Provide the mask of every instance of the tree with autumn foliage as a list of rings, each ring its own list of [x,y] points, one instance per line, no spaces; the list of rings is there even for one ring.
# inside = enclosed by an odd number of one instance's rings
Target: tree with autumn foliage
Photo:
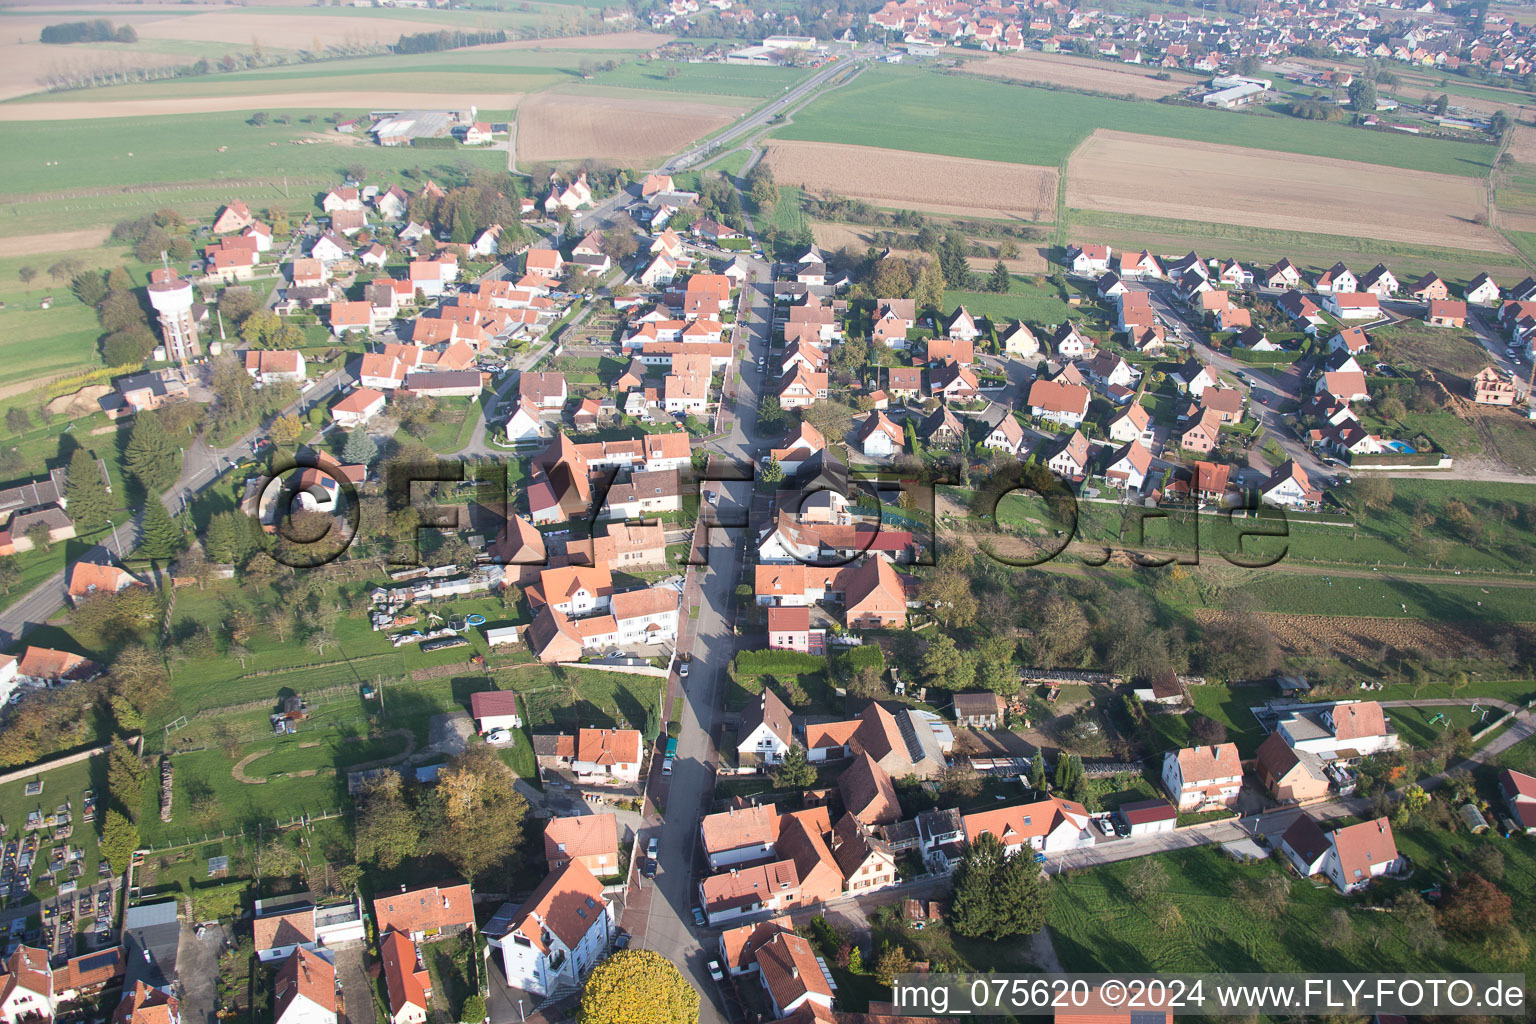
[[[670,961],[660,954],[650,950],[626,949],[617,952],[594,968],[584,987],[578,1013],[578,1024],[695,1024],[699,1017],[700,995]]]

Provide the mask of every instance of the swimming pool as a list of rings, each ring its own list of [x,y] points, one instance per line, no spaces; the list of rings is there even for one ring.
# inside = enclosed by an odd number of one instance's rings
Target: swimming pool
[[[1395,452],[1407,454],[1412,454],[1416,453],[1416,449],[1404,442],[1397,440],[1389,440],[1383,442],[1383,446],[1388,450]]]

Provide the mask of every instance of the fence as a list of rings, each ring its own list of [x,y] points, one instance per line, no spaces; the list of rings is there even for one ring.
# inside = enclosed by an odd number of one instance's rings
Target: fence
[[[205,843],[252,836],[269,831],[279,831],[307,825],[313,822],[341,818],[345,812],[340,808],[333,808],[316,813],[302,813],[286,820],[274,819],[269,823],[264,820],[233,831],[222,830],[217,833],[204,832],[197,838],[186,832],[177,842],[167,841],[162,844],[142,844],[138,851],[146,856],[198,845]]]

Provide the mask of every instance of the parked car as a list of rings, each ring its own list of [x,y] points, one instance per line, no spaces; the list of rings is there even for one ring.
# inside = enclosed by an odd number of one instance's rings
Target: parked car
[[[642,859],[641,868],[641,872],[644,877],[653,879],[657,871],[657,864],[655,860],[650,858]]]
[[[707,921],[703,910],[697,906],[692,908],[693,915],[696,925],[702,927],[706,925]]]
[[[1107,837],[1114,835],[1114,828],[1109,818],[1105,817],[1096,819],[1096,824],[1101,833]]]
[[[653,835],[649,839],[647,845],[647,856],[653,860],[657,858],[659,847],[659,838]]]
[[[512,735],[510,731],[505,729],[497,729],[489,733],[486,737],[486,742],[492,744],[505,744],[512,742]]]
[[[724,974],[718,961],[712,960],[708,962],[707,967],[711,977],[716,982],[724,982]]]
[[[674,760],[671,756],[665,758],[662,764],[661,772],[663,776],[671,776]]]

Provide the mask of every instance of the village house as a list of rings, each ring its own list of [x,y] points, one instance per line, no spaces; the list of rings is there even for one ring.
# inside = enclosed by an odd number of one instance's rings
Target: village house
[[[1153,439],[1153,431],[1151,425],[1151,417],[1146,408],[1138,403],[1132,402],[1112,417],[1107,426],[1106,434],[1112,440],[1124,443],[1140,441],[1150,449]]]
[[[545,826],[543,841],[545,859],[550,871],[557,871],[573,861],[579,863],[599,879],[618,874],[620,870],[619,829],[616,815],[611,812],[551,818]]]
[[[1481,305],[1493,305],[1499,301],[1501,292],[1498,285],[1485,273],[1480,273],[1468,283],[1465,294],[1465,300],[1469,303],[1473,303]]]
[[[405,935],[415,942],[475,930],[475,920],[471,889],[468,884],[436,885],[375,897],[372,907],[375,925],[380,936],[395,931]]]
[[[302,353],[295,350],[247,350],[244,357],[245,368],[252,378],[262,385],[281,383],[301,384],[306,378],[306,362]]]
[[[1429,325],[1452,328],[1465,328],[1467,317],[1467,308],[1464,300],[1432,299],[1428,301],[1425,319]]]
[[[990,692],[964,692],[953,695],[953,707],[957,725],[965,727],[989,730],[998,728],[1003,724],[1006,703],[1000,695]]]
[[[1088,387],[1037,378],[1031,385],[1028,398],[1031,415],[1043,421],[1050,422],[1062,427],[1076,427],[1081,424],[1087,412],[1091,397]]]
[[[1375,701],[1343,701],[1321,709],[1297,709],[1277,721],[1274,730],[1291,749],[1310,751],[1326,764],[1357,761],[1373,754],[1399,749],[1402,739],[1390,726],[1380,703]]]
[[[1236,746],[1231,742],[1217,745],[1185,748],[1165,754],[1161,777],[1165,788],[1181,811],[1198,811],[1206,808],[1235,806],[1241,786],[1243,770]]]
[[[1047,467],[1058,477],[1068,480],[1081,480],[1086,476],[1091,455],[1091,447],[1086,437],[1078,430],[1074,430],[1070,437],[1061,440],[1047,458]]]
[[[1469,392],[1472,402],[1483,405],[1493,405],[1510,406],[1519,401],[1520,393],[1514,381],[1492,366],[1487,366],[1476,374],[1469,383]]]
[[[1271,733],[1259,747],[1256,756],[1255,771],[1261,783],[1274,799],[1283,803],[1305,803],[1327,796],[1329,783],[1321,758],[1312,750],[1292,748],[1278,730]]]
[[[611,948],[616,928],[612,906],[604,896],[602,884],[582,862],[573,860],[548,875],[520,907],[503,906],[486,925],[488,944],[500,953],[508,985],[542,997],[574,991]]]
[[[1527,834],[1536,834],[1536,777],[1509,769],[1504,769],[1499,776],[1500,790],[1510,815],[1519,829]]]
[[[965,841],[973,844],[982,833],[996,836],[1009,856],[1029,852],[1053,853],[1072,849],[1093,842],[1088,829],[1090,815],[1081,804],[1059,797],[1052,797],[1044,800],[963,815]]]
[[[1421,301],[1444,300],[1449,297],[1449,289],[1445,282],[1435,273],[1429,272],[1408,287],[1408,294]]]
[[[1310,816],[1303,814],[1282,835],[1280,848],[1295,869],[1305,877],[1321,874],[1327,877],[1341,893],[1347,895],[1367,887],[1372,879],[1401,869],[1403,861],[1398,851],[1389,821],[1384,817],[1348,826],[1324,833]]]
[[[856,428],[851,437],[851,441],[865,456],[879,458],[889,457],[902,450],[905,440],[903,430],[879,410],[873,412]]]
[[[756,702],[750,702],[743,711],[737,733],[739,738],[737,748],[743,764],[754,764],[772,765],[780,763],[793,744],[790,710],[770,688],[765,687]],[[804,608],[785,611],[798,611],[804,613]]]
[[[276,1024],[337,1024],[337,990],[334,965],[322,956],[305,948],[300,948],[290,955],[276,975],[274,1007]]]

